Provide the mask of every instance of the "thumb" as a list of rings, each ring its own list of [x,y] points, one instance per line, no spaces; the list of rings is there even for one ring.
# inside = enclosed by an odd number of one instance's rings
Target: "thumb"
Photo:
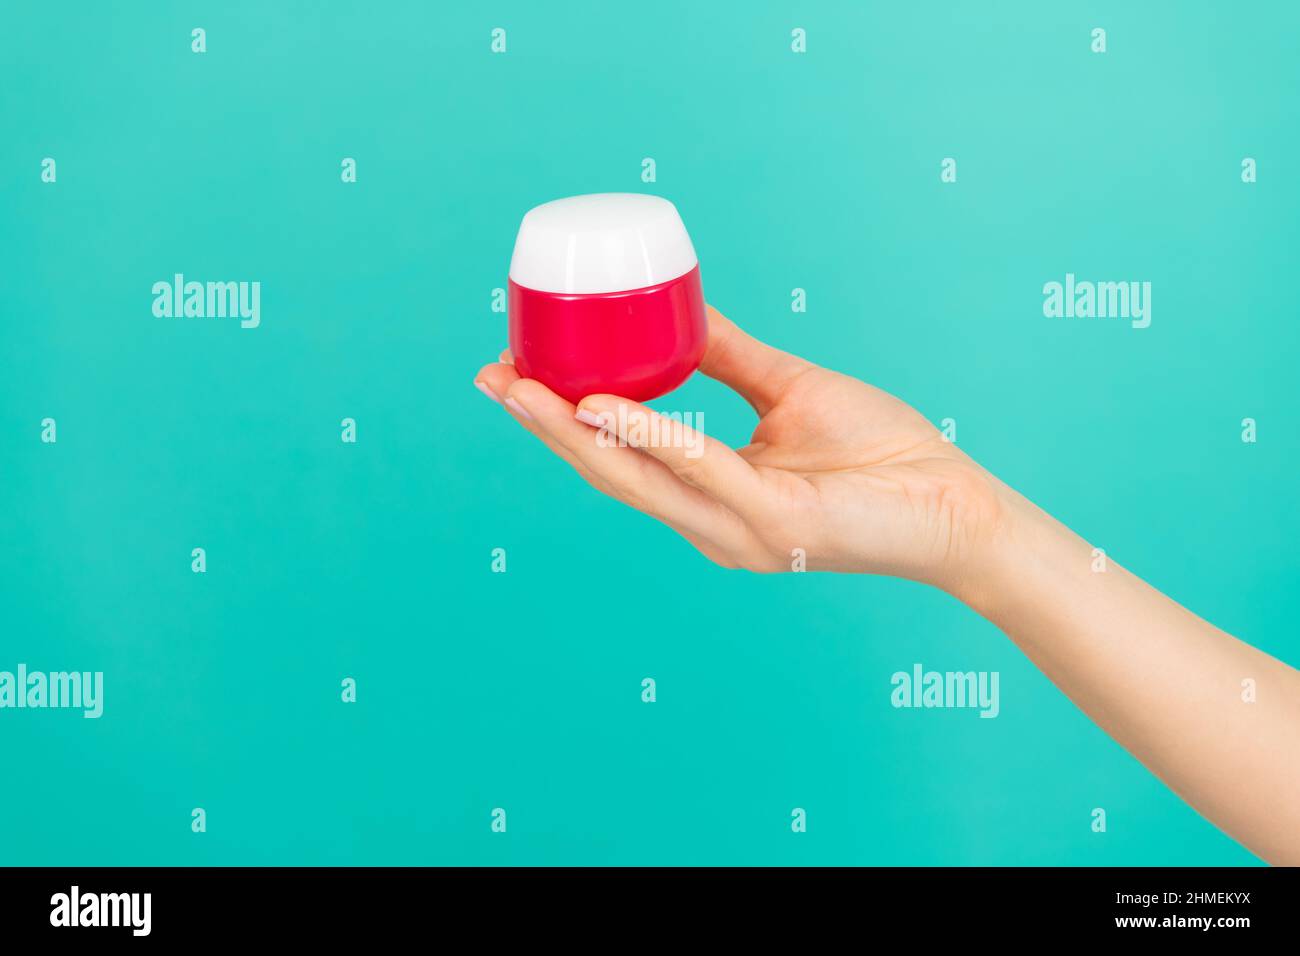
[[[703,373],[726,384],[744,397],[762,417],[777,403],[785,387],[800,373],[815,367],[812,363],[769,346],[749,335],[711,306],[707,306],[708,326],[708,344],[699,368]]]

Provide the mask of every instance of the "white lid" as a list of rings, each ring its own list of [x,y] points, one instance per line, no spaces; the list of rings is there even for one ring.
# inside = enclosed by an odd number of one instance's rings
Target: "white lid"
[[[632,290],[662,283],[689,273],[698,263],[695,251],[675,206],[664,198],[642,194],[612,193],[576,196],[552,201],[529,210],[522,219],[508,275],[518,285],[538,291],[562,293],[604,293]]]

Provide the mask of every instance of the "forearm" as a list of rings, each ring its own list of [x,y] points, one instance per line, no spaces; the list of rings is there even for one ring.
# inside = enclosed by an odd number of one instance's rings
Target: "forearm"
[[[1269,862],[1300,865],[1300,672],[1210,625],[1109,560],[1104,571],[1095,571],[1092,547],[1018,495],[1007,492],[1005,521],[979,568],[971,570],[962,599],[1004,631],[1057,686],[1111,736],[1207,818]]]

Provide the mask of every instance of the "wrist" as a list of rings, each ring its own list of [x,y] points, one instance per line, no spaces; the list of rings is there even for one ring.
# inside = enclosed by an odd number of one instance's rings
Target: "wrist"
[[[983,617],[996,622],[1007,615],[1028,590],[1041,591],[1048,587],[1051,568],[1057,565],[1063,552],[1079,551],[1079,560],[1085,559],[1088,553],[1086,543],[1019,493],[993,478],[996,504],[988,525],[945,589]]]

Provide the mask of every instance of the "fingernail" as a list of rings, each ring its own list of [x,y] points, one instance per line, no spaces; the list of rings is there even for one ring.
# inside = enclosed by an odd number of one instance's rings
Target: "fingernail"
[[[604,427],[604,422],[600,416],[584,408],[578,408],[575,413],[575,418],[584,423],[594,427]]]
[[[498,397],[484,382],[476,380],[474,384],[481,392],[495,402],[500,404],[500,400]]]
[[[511,410],[524,419],[530,421],[534,419],[523,407],[517,400],[512,397],[507,397],[504,402]]]

